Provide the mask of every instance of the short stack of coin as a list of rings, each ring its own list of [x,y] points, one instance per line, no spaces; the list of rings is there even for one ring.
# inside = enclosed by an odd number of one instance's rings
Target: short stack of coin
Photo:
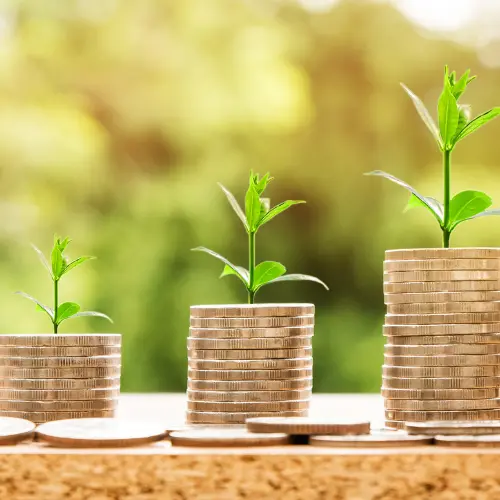
[[[72,418],[99,417],[113,417],[116,409],[120,390],[121,350],[121,335],[116,334],[74,335],[0,335],[0,417],[12,417],[23,418],[36,423]]]
[[[243,424],[247,418],[265,416],[307,416],[309,408],[312,386],[312,338],[314,330],[314,304],[258,304],[254,305],[191,306],[190,331],[188,342],[188,401],[187,422],[191,424]]]
[[[382,395],[384,396],[386,425],[392,428],[404,428],[404,422],[448,421],[457,420],[500,420],[500,248],[455,248],[447,249],[387,250],[384,265],[384,295],[387,308],[384,330],[386,340],[383,373]]]

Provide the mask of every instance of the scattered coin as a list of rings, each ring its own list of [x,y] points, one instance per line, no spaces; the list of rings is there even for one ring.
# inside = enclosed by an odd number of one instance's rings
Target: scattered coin
[[[445,421],[423,422],[407,422],[405,426],[409,434],[433,435],[479,435],[500,434],[500,421],[484,421],[478,420],[472,421],[469,420],[465,421]]]
[[[344,448],[372,448],[403,447],[428,445],[433,443],[433,438],[428,436],[411,436],[403,432],[395,432],[391,430],[387,431],[380,431],[369,434],[356,436],[312,436],[309,440],[309,444],[314,446]]]
[[[434,356],[445,355],[449,356],[460,355],[485,355],[500,354],[500,344],[458,344],[436,345],[396,345],[386,344],[384,347],[385,354],[392,356]]]
[[[489,355],[427,355],[417,356],[396,356],[384,355],[384,363],[391,366],[401,366],[424,367],[432,366],[437,367],[458,367],[465,366],[469,367],[474,366],[492,365],[500,367],[500,355],[496,354]]]
[[[498,387],[471,389],[408,389],[388,388],[382,387],[381,392],[383,397],[392,400],[479,400],[483,400],[500,397],[500,383]]]
[[[299,369],[279,369],[257,370],[240,369],[240,370],[231,369],[223,370],[206,370],[188,369],[188,377],[192,379],[201,380],[218,381],[244,381],[267,380],[277,380],[303,378],[312,377],[312,368],[301,368]]]
[[[114,388],[104,389],[88,389],[66,390],[29,390],[7,389],[0,389],[0,400],[43,401],[80,400],[79,401],[85,400],[104,399],[117,398],[121,392],[118,386]]]
[[[386,294],[384,298],[385,303],[389,305],[403,304],[430,303],[467,302],[477,302],[500,301],[500,291],[496,291],[474,291],[450,292],[409,293]]]
[[[35,424],[25,419],[5,417],[0,417],[0,445],[13,445],[32,437],[34,434]]]
[[[392,410],[385,410],[385,416],[387,420],[394,420],[410,422],[429,421],[446,420],[444,421],[465,420],[496,420],[500,419],[500,410],[496,409],[485,409],[481,410],[447,411],[414,411]]]
[[[446,292],[479,291],[498,291],[500,287],[499,281],[479,280],[472,280],[470,281],[433,281],[405,282],[384,282],[383,288],[384,294],[417,293]]]
[[[471,281],[484,280],[497,282],[500,278],[500,272],[497,270],[482,270],[460,271],[417,271],[389,272],[384,272],[384,282],[389,283],[429,282],[464,281]]]
[[[36,433],[39,440],[55,446],[78,448],[127,447],[144,445],[165,439],[166,433],[163,425],[147,423],[147,424],[111,418],[81,418],[76,419],[45,423],[38,427]]]
[[[238,305],[205,305],[191,306],[190,311],[191,317],[212,318],[232,318],[241,317],[245,318],[254,317],[277,317],[286,316],[290,317],[308,315],[313,315],[315,311],[315,304],[240,304]]]
[[[187,400],[187,406],[188,410],[196,411],[219,412],[256,412],[260,411],[267,412],[276,412],[298,410],[308,410],[310,403],[310,398],[302,400],[282,401],[268,401],[246,402],[225,402],[203,401],[197,401]]]
[[[318,434],[329,435],[351,435],[368,434],[370,431],[370,423],[367,421],[363,421],[339,419],[321,419],[305,417],[286,417],[274,416],[269,418],[264,416],[257,418],[251,418],[246,421],[247,429],[251,432],[263,433],[274,432],[285,433],[291,435],[314,435]]]
[[[0,346],[22,346],[26,347],[43,346],[90,346],[113,345],[117,346],[121,345],[121,334],[98,334],[80,335],[76,334],[64,335],[44,334],[28,335],[22,334],[18,335],[8,334],[0,334]]]
[[[299,358],[305,358],[312,355],[312,347],[304,347],[295,349],[268,349],[264,350],[258,349],[231,349],[233,350],[224,349],[214,350],[216,349],[202,350],[188,349],[188,357],[193,360],[197,359],[218,360],[263,360]]]
[[[120,377],[110,377],[108,378],[82,378],[76,379],[70,378],[48,379],[0,378],[0,390],[4,389],[11,390],[77,390],[102,389],[119,388],[120,384]]]
[[[203,318],[191,317],[190,322],[190,326],[196,328],[259,328],[282,327],[305,326],[314,325],[314,315],[307,315],[291,317],[265,317],[243,318]]]
[[[234,413],[226,412],[208,412],[188,411],[186,417],[188,423],[219,424],[244,424],[247,419],[257,417],[271,417],[275,416],[288,417],[300,417],[307,416],[308,410],[302,410],[298,411],[291,411],[269,412],[260,411],[258,412],[238,412]]]
[[[500,375],[500,365],[478,366],[441,366],[427,367],[419,366],[415,367],[405,366],[394,366],[382,365],[383,377],[395,377],[416,378],[420,377],[431,378],[460,377],[495,377]]]
[[[420,336],[388,336],[386,339],[387,344],[395,346],[442,346],[446,345],[463,346],[464,349],[472,344],[498,345],[500,342],[500,335],[452,335]]]
[[[97,367],[120,366],[121,358],[118,354],[111,356],[104,356],[82,357],[73,356],[69,357],[48,357],[44,358],[36,357],[4,357],[0,358],[0,367],[43,368],[70,367]]]
[[[0,377],[28,379],[46,379],[69,378],[78,378],[87,379],[97,377],[120,377],[121,366],[97,367],[93,368],[85,367],[51,368],[28,368],[6,367],[0,366]]]
[[[255,434],[249,432],[244,429],[204,429],[200,430],[194,430],[175,432],[170,433],[170,439],[173,445],[180,446],[211,447],[235,447],[264,446],[285,445],[290,443],[290,438],[286,434],[278,433]]]
[[[190,338],[219,339],[250,339],[257,338],[259,339],[284,337],[289,338],[297,336],[312,336],[314,332],[314,325],[308,326],[285,327],[267,328],[196,328],[190,327],[189,332]]]
[[[284,337],[274,338],[253,338],[231,339],[209,339],[188,337],[187,342],[188,349],[192,350],[199,349],[203,350],[212,349],[240,349],[244,350],[249,349],[263,350],[274,349],[283,349],[292,348],[311,347],[312,341],[312,336],[296,336],[288,338]]]
[[[79,401],[75,400],[47,401],[33,401],[11,400],[0,400],[0,411],[23,411],[27,412],[46,411],[79,411],[102,410],[111,410],[117,407],[118,399],[114,398],[115,399],[102,399]]]
[[[301,390],[312,389],[313,382],[311,377],[306,378],[279,380],[249,380],[251,381],[240,380],[229,381],[223,380],[202,380],[188,379],[188,389],[195,391],[276,391]]]
[[[386,336],[416,336],[423,335],[430,336],[463,335],[473,335],[492,334],[496,335],[500,334],[500,323],[483,323],[475,324],[471,323],[469,324],[438,324],[416,325],[384,325],[382,333]]]
[[[435,436],[434,440],[437,445],[456,447],[490,448],[495,448],[500,447],[500,435],[472,435],[470,436]]]
[[[418,249],[406,249],[386,250],[385,255],[386,260],[409,260],[432,259],[496,259],[500,258],[500,248],[494,248],[420,248]]]
[[[189,400],[194,401],[234,402],[258,402],[256,401],[267,402],[288,401],[309,399],[312,394],[311,389],[301,390],[264,391],[237,391],[233,392],[225,391],[220,392],[216,391],[196,391],[188,389],[187,394]]]
[[[267,359],[245,360],[206,360],[188,359],[188,367],[193,369],[202,370],[242,370],[285,369],[312,368],[313,361],[311,355],[310,357],[286,359]]]
[[[500,311],[500,301],[490,301],[488,302],[458,302],[436,303],[423,303],[401,304],[391,304],[387,305],[387,312],[390,314],[435,314],[458,313],[485,312],[496,312]]]
[[[384,260],[384,272],[426,271],[461,270],[500,270],[500,258],[490,259],[447,259],[431,259],[409,260]]]
[[[25,419],[29,420],[34,423],[38,424],[50,421],[67,419],[82,418],[99,418],[114,417],[115,410],[103,410],[81,411],[62,411],[58,412],[54,411],[38,412],[6,410],[0,410],[0,417],[11,417]]]
[[[105,345],[100,346],[83,346],[49,347],[45,346],[39,347],[0,346],[0,361],[7,357],[17,357],[21,358],[38,357],[42,358],[53,357],[61,358],[70,357],[79,357],[102,356],[119,355],[121,351],[121,346]]]
[[[422,411],[451,411],[474,410],[479,410],[500,409],[500,399],[478,399],[456,400],[418,400],[396,399],[385,399],[384,405],[387,410],[399,410]]]
[[[439,378],[417,378],[387,377],[383,376],[383,390],[443,390],[474,389],[487,388],[497,390],[500,388],[500,377],[490,376],[467,377]]]
[[[500,320],[500,312],[485,312],[483,313],[459,313],[437,314],[387,314],[385,317],[385,321],[386,325],[425,325],[436,324],[440,325],[453,324],[465,324],[498,323]]]

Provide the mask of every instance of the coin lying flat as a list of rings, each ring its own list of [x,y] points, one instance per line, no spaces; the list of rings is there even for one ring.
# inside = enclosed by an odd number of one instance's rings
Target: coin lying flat
[[[493,388],[495,390],[500,389],[500,376],[484,376],[470,377],[470,376],[459,378],[460,377],[446,378],[415,378],[389,377],[383,376],[383,389],[392,390],[397,390],[401,389],[408,390],[420,390],[424,389],[437,390]]]
[[[353,435],[368,434],[370,431],[370,423],[367,421],[360,421],[345,419],[321,419],[305,417],[289,417],[285,418],[276,416],[270,417],[249,418],[246,422],[247,429],[251,432],[264,433],[271,432],[278,432],[293,435],[314,435],[318,434],[329,435]]]
[[[287,359],[267,359],[245,360],[206,360],[188,359],[188,367],[193,369],[202,370],[251,370],[274,369],[287,369],[308,368],[312,367],[313,361],[311,356],[302,358],[302,357]]]
[[[163,425],[147,423],[141,423],[111,418],[82,418],[80,419],[63,420],[43,424],[37,428],[36,434],[39,440],[55,446],[78,448],[128,447],[147,444],[162,440],[167,435]]]
[[[257,434],[248,432],[244,429],[203,429],[201,430],[194,430],[175,432],[170,433],[170,439],[173,445],[178,446],[211,447],[237,447],[260,446],[266,446],[285,445],[290,443],[290,437],[283,433],[265,434]]]
[[[420,356],[396,356],[384,355],[384,360],[385,364],[393,366],[401,366],[424,367],[430,366],[445,367],[475,366],[490,365],[500,366],[500,355],[496,354],[492,354],[490,355],[436,355],[428,356],[424,355]]]
[[[238,391],[280,391],[312,389],[313,382],[311,377],[307,377],[300,379],[276,380],[253,380],[249,381],[241,380],[234,381],[202,380],[188,379],[188,389],[195,391],[229,391],[233,392]]]
[[[375,448],[398,447],[403,447],[427,445],[432,444],[434,438],[427,436],[411,436],[403,432],[400,432],[388,431],[380,431],[369,434],[356,436],[312,436],[309,440],[309,444],[315,446],[342,448]]]
[[[196,411],[219,412],[256,412],[260,411],[269,412],[273,412],[297,410],[305,410],[309,408],[310,402],[310,398],[302,400],[282,401],[233,402],[196,401],[188,400],[187,405],[188,410]]]
[[[500,382],[498,388],[494,387],[489,388],[469,389],[408,389],[388,388],[382,387],[381,392],[382,396],[394,400],[480,400],[484,400],[500,397]]]
[[[433,336],[460,335],[476,335],[491,334],[496,335],[500,334],[500,323],[484,323],[474,324],[438,324],[416,325],[384,325],[383,330],[384,336],[420,336],[418,335]]]
[[[500,335],[491,335],[486,334],[482,335],[456,335],[416,336],[386,336],[386,343],[395,346],[426,346],[459,345],[482,344],[498,345],[500,342]]]
[[[496,435],[483,436],[473,435],[471,436],[435,436],[434,440],[437,445],[454,447],[481,448],[496,448],[500,447],[500,436]]]
[[[470,247],[468,248],[429,248],[407,249],[396,249],[386,250],[385,255],[385,260],[405,260],[428,259],[491,259],[495,259],[500,258],[500,248],[476,247],[474,248]]]
[[[267,338],[277,338],[286,337],[286,338],[298,336],[312,336],[314,332],[314,325],[308,326],[283,327],[267,328],[196,328],[190,327],[189,332],[190,338],[217,339],[251,339],[256,338],[260,339]]]
[[[78,378],[89,379],[97,377],[110,378],[119,377],[121,372],[121,366],[97,367],[93,368],[85,367],[53,368],[28,368],[6,367],[0,366],[0,377],[28,379],[37,379]]]
[[[286,359],[293,358],[305,358],[312,355],[312,348],[308,347],[302,347],[304,348],[290,349],[268,349],[264,350],[258,349],[231,349],[233,350],[223,349],[216,350],[214,349],[204,350],[188,349],[188,356],[192,359],[225,360],[247,360],[262,359],[266,360],[282,358]]]
[[[392,356],[425,356],[448,355],[477,355],[500,354],[500,343],[498,344],[455,344],[433,345],[396,345],[386,344],[384,347],[385,354]]]
[[[485,312],[483,313],[458,313],[436,314],[387,314],[385,317],[385,321],[386,325],[427,325],[432,324],[445,325],[450,323],[455,324],[498,323],[500,320],[500,312]]]
[[[104,356],[82,357],[73,356],[71,357],[49,357],[45,358],[33,357],[4,357],[0,358],[0,367],[43,368],[68,367],[97,367],[120,366],[121,358],[118,354],[111,356]]]
[[[255,402],[259,401],[264,402],[302,400],[311,398],[312,393],[312,389],[299,390],[265,391],[238,391],[234,392],[224,391],[220,392],[216,391],[196,391],[188,389],[187,394],[189,400],[196,401],[232,402]]]
[[[298,369],[279,369],[257,370],[249,370],[245,369],[235,370],[231,369],[225,370],[206,370],[188,369],[188,377],[197,380],[220,381],[244,381],[267,380],[277,380],[288,379],[307,378],[312,376],[312,368],[302,368]]]
[[[433,378],[458,377],[495,377],[500,375],[500,366],[496,365],[482,366],[439,366],[431,367],[419,366],[415,367],[405,366],[393,366],[383,365],[382,370],[384,377],[395,377],[416,378],[420,377]]]
[[[414,411],[392,410],[386,410],[385,415],[386,419],[413,422],[445,420],[451,421],[456,420],[496,420],[500,419],[500,410],[496,409],[485,409],[483,410],[446,411]]]
[[[102,356],[119,355],[121,351],[121,347],[112,345],[103,345],[101,346],[58,346],[50,347],[46,346],[38,347],[8,346],[0,346],[0,358],[10,357],[29,358],[38,357],[42,358],[53,357],[63,358],[68,357],[79,357]]]
[[[489,302],[459,302],[437,303],[424,303],[402,304],[391,304],[387,305],[387,312],[390,314],[435,314],[458,313],[485,312],[496,312],[500,311],[500,301],[491,301]]]
[[[409,260],[385,260],[383,266],[384,272],[426,271],[461,270],[500,270],[500,258],[490,259],[431,259]]]
[[[4,335],[0,334],[0,346],[23,346],[27,347],[40,346],[90,346],[113,345],[117,346],[121,345],[121,334],[94,334],[82,335],[74,334],[64,335],[44,334],[28,335],[22,334],[18,335],[8,334]]]
[[[479,280],[496,281],[500,280],[500,272],[497,270],[479,270],[463,271],[459,270],[455,271],[446,271],[413,271],[391,272],[384,272],[384,282],[391,283],[425,282],[466,281],[474,281]]]
[[[478,399],[456,400],[416,400],[394,399],[384,399],[384,407],[388,410],[432,411],[451,411],[474,410],[500,409],[500,399]]]
[[[423,422],[407,422],[405,425],[409,434],[433,435],[485,435],[496,434],[500,435],[500,421],[486,421],[477,420],[473,421],[445,421]]]
[[[393,304],[432,303],[465,302],[477,302],[500,301],[500,291],[464,291],[462,292],[440,292],[418,293],[410,293],[388,294],[385,295],[384,300],[385,304]]]
[[[417,293],[444,292],[481,291],[498,291],[500,288],[500,281],[478,280],[471,280],[469,281],[433,281],[403,282],[384,282],[383,287],[384,294]]]
[[[78,390],[101,389],[119,388],[120,384],[120,377],[110,377],[108,378],[87,378],[74,379],[70,378],[50,379],[32,379],[0,378],[0,390]]]
[[[40,412],[18,411],[14,411],[0,410],[0,417],[11,417],[25,419],[29,420],[36,424],[44,423],[44,422],[67,419],[82,418],[100,418],[113,417],[116,410],[103,410],[81,411],[52,411]]]
[[[114,388],[104,389],[88,389],[66,390],[29,390],[7,389],[0,389],[0,400],[44,401],[80,400],[108,399],[117,398],[121,392],[118,386]]]
[[[187,411],[186,417],[187,423],[221,424],[244,424],[247,419],[257,417],[271,417],[275,416],[288,417],[300,417],[307,416],[308,410],[301,410],[297,411],[292,411],[270,412],[261,411],[257,412],[238,412],[234,413],[226,412],[209,412]]]
[[[118,403],[118,398],[112,399],[87,400],[79,401],[64,400],[58,401],[33,401],[11,400],[0,400],[0,411],[6,410],[7,411],[78,411],[103,410],[110,410],[116,408]]]
[[[34,434],[35,428],[35,424],[25,419],[6,417],[0,417],[0,445],[13,445],[32,437]]]
[[[301,316],[314,314],[315,308],[314,304],[249,304],[227,305],[199,305],[190,307],[190,317],[215,318],[219,317],[224,318],[230,318],[241,317],[245,318],[254,317]]]
[[[190,326],[197,328],[258,328],[281,327],[304,326],[314,325],[314,315],[302,315],[304,316],[286,317],[265,317],[243,318],[204,318],[190,317]]]
[[[188,337],[187,342],[187,347],[192,350],[199,349],[203,350],[212,349],[240,349],[244,350],[249,349],[263,350],[274,349],[282,349],[293,348],[310,347],[312,343],[312,335],[307,336],[297,336],[288,338],[284,337],[274,338],[254,338],[232,339],[211,339]]]

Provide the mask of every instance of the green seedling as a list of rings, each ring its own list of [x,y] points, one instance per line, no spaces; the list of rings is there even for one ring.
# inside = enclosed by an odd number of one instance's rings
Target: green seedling
[[[492,204],[492,198],[483,192],[471,190],[463,191],[451,197],[450,190],[451,153],[459,142],[477,130],[500,114],[500,107],[495,107],[471,119],[471,109],[469,105],[458,102],[469,85],[475,78],[468,69],[457,81],[455,71],[450,74],[445,65],[443,89],[438,101],[438,127],[423,103],[412,91],[403,84],[401,85],[412,101],[418,113],[434,138],[442,154],[443,168],[443,203],[433,198],[421,195],[411,186],[405,182],[383,171],[374,171],[367,174],[381,176],[403,187],[411,193],[407,208],[424,207],[432,214],[439,224],[442,231],[442,242],[444,248],[449,248],[451,232],[462,222],[480,217],[494,215],[500,215],[500,209],[487,210]]]
[[[46,313],[49,317],[53,325],[53,331],[57,335],[59,325],[64,321],[71,318],[86,316],[95,316],[104,318],[112,322],[111,318],[102,313],[93,311],[81,311],[80,305],[74,302],[65,302],[59,305],[59,282],[64,275],[83,263],[94,258],[90,256],[83,256],[69,261],[64,252],[71,240],[69,238],[61,239],[55,235],[54,244],[51,254],[51,266],[45,256],[37,247],[33,245],[34,249],[39,256],[40,260],[51,276],[53,283],[54,307],[52,308],[43,304],[33,297],[23,292],[15,292],[28,299],[36,304],[37,309]]]
[[[245,198],[245,213],[235,198],[225,187],[219,184],[226,196],[231,206],[240,219],[248,235],[249,259],[249,265],[248,269],[233,264],[224,257],[213,251],[204,247],[198,247],[191,250],[206,252],[226,264],[220,277],[233,275],[240,279],[247,289],[248,295],[248,303],[253,304],[256,293],[264,286],[276,282],[306,280],[320,283],[328,290],[327,285],[318,278],[302,274],[286,274],[286,268],[281,263],[272,261],[265,261],[256,265],[256,234],[261,227],[292,206],[306,202],[297,200],[289,200],[282,202],[270,209],[270,199],[261,197],[272,178],[268,173],[261,178],[251,172],[249,186]]]

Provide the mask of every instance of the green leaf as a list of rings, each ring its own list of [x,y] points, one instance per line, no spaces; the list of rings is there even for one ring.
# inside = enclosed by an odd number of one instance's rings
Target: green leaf
[[[481,217],[490,216],[496,216],[500,215],[500,209],[494,209],[490,210],[486,210],[475,215],[469,218],[469,220]]]
[[[369,175],[380,176],[385,178],[405,188],[417,198],[433,215],[439,223],[441,226],[443,222],[443,212],[442,205],[433,198],[423,196],[419,193],[412,187],[408,184],[392,175],[382,171],[377,170],[372,172],[367,173],[364,175]]]
[[[260,198],[261,208],[260,206],[259,222],[264,216],[264,215],[268,213],[270,209],[270,198]]]
[[[38,255],[39,258],[42,263],[49,273],[51,277],[53,276],[51,267],[50,266],[45,256],[41,250],[33,244],[31,244],[32,247]]]
[[[257,291],[260,287],[286,273],[286,268],[280,263],[272,261],[265,261],[258,264],[255,269],[254,276],[253,291]]]
[[[80,310],[80,306],[73,302],[65,302],[58,306],[56,322],[59,325],[65,320],[77,314]]]
[[[267,186],[273,179],[273,177],[270,177],[270,173],[266,173],[259,181],[258,175],[254,177],[256,181],[255,186],[259,196],[264,192],[267,187]]]
[[[259,227],[267,223],[275,217],[289,208],[294,205],[306,203],[305,201],[301,200],[287,200],[275,206],[266,213],[259,221],[258,226]]]
[[[52,271],[53,279],[58,280],[61,276],[65,265],[60,247],[57,241],[54,245],[51,255]]]
[[[432,215],[438,214],[439,218],[439,221],[443,220],[444,216],[444,209],[443,204],[436,199],[431,197],[423,197],[427,203],[425,203],[418,198],[413,194],[411,194],[407,205],[404,210],[405,212],[413,208],[419,207],[423,207],[431,211]],[[429,205],[433,207],[433,211],[429,209]]]
[[[226,264],[220,276],[220,278],[227,276],[233,275],[238,277],[248,288],[249,285],[249,274],[248,270],[240,266],[234,266],[234,269],[229,266]],[[238,272],[234,271],[237,270]]]
[[[438,102],[439,127],[443,144],[445,145],[445,149],[450,149],[453,145],[452,140],[456,132],[458,124],[459,114],[457,102],[450,89],[449,82],[446,82]]]
[[[461,131],[466,125],[469,121],[471,116],[471,105],[461,104],[459,106],[458,104],[459,110],[459,116],[456,133],[455,137],[453,140],[454,143],[456,143],[456,138]]]
[[[433,136],[441,149],[443,149],[443,143],[437,126],[431,116],[429,112],[421,100],[407,87],[402,83],[400,84],[412,101],[419,115],[424,123],[430,131]]]
[[[481,127],[498,116],[500,113],[500,107],[495,107],[478,116],[469,122],[458,134],[455,138],[454,141],[455,144]]]
[[[458,100],[465,90],[467,86],[475,77],[472,77],[472,79],[469,79],[470,69],[469,69],[464,72],[464,73],[460,78],[460,79],[452,84],[452,93],[456,100]]]
[[[35,303],[40,310],[42,310],[50,317],[51,321],[54,321],[54,311],[50,307],[43,304],[33,297],[28,294],[25,293],[20,291],[15,292],[15,293],[22,296]]]
[[[248,226],[245,215],[242,209],[236,199],[231,192],[224,187],[221,183],[217,183],[222,190],[226,196],[231,206],[242,222],[246,230],[248,231]]]
[[[80,317],[84,317],[88,316],[95,317],[100,317],[106,319],[110,322],[113,323],[113,321],[110,317],[103,313],[94,311],[83,311],[75,314],[71,316],[71,318]]]
[[[258,192],[252,180],[245,196],[245,203],[246,219],[248,226],[250,232],[255,232],[259,219],[261,208],[261,204]]]
[[[236,275],[240,277],[240,278],[244,283],[248,283],[245,278],[245,275],[241,273],[239,266],[236,266],[224,257],[217,253],[205,247],[197,247],[190,250],[195,251],[199,251],[207,253],[211,255],[221,261],[226,265],[232,269]]]
[[[329,290],[328,286],[322,281],[320,279],[313,276],[302,274],[287,274],[289,275],[284,275],[276,278],[264,284],[266,285],[272,283],[287,281],[312,281],[320,284],[327,290]]]
[[[453,230],[459,223],[469,219],[485,211],[492,203],[492,199],[485,193],[477,191],[463,191],[454,196],[450,202],[450,218],[448,228],[449,230]]]
[[[62,270],[61,276],[67,273],[71,270],[80,265],[86,261],[91,260],[96,258],[92,256],[83,256],[74,260],[64,267],[63,272]]]

